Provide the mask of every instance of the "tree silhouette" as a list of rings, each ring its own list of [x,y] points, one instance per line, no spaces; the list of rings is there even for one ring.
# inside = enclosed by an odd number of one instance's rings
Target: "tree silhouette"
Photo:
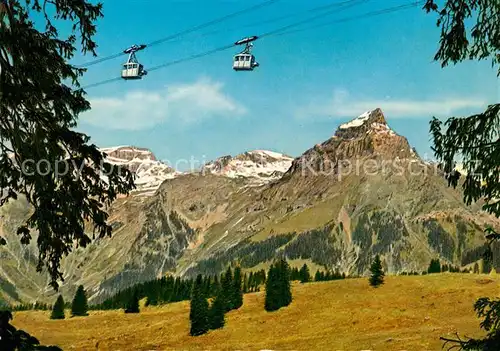
[[[235,268],[234,273],[232,284],[232,296],[232,309],[236,309],[240,308],[243,304],[242,278],[241,273],[241,269],[239,266]]]
[[[65,317],[65,310],[64,312],[65,307],[65,303],[63,298],[62,295],[59,295],[53,307],[53,308],[50,319],[64,319]]]
[[[86,294],[83,285],[78,286],[78,287],[73,300],[72,302],[71,311],[72,316],[87,316],[88,306]]]
[[[301,283],[306,283],[310,281],[311,279],[311,278],[308,266],[304,263],[299,273]]]
[[[191,300],[190,305],[190,321],[191,325],[190,330],[190,335],[195,336],[205,334],[209,330],[208,309],[209,308],[207,300],[203,293],[203,280],[201,274],[199,274],[196,279],[193,285]]]
[[[96,43],[92,40],[96,30],[95,21],[102,16],[102,4],[93,4],[89,1],[71,1],[61,0],[41,1],[1,0],[0,5],[0,68],[0,136],[0,186],[3,190],[0,205],[21,195],[32,205],[33,210],[28,220],[16,230],[21,243],[27,245],[32,239],[31,231],[34,227],[37,231],[38,261],[37,269],[40,273],[45,265],[50,277],[50,285],[57,289],[59,280],[63,280],[60,264],[61,258],[71,252],[74,246],[84,247],[92,241],[84,229],[87,223],[94,225],[94,232],[99,238],[111,235],[112,227],[106,223],[108,216],[104,205],[108,205],[120,194],[128,194],[134,187],[133,174],[124,168],[114,166],[104,161],[104,156],[85,134],[72,130],[76,127],[78,115],[91,107],[77,81],[85,71],[68,63],[77,51],[75,38],[79,37],[82,52],[95,54]],[[107,174],[107,181],[100,177],[101,172]],[[6,244],[5,238],[0,238],[0,244]],[[65,38],[61,33],[69,33]]]
[[[210,329],[217,329],[222,328],[225,324],[225,309],[224,302],[221,290],[219,289],[210,307],[209,312],[209,319]]]
[[[484,112],[461,118],[455,117],[448,118],[444,123],[435,117],[431,120],[430,130],[434,145],[432,149],[444,172],[450,186],[457,187],[462,176],[455,168],[456,160],[460,159],[466,174],[461,182],[464,195],[464,202],[468,205],[480,199],[484,201],[483,210],[500,217],[500,139],[500,103],[490,104]],[[491,59],[493,66],[500,64],[500,38],[498,31],[500,20],[500,2],[496,0],[453,0],[447,1],[427,0],[424,9],[428,12],[438,13],[437,25],[442,29],[439,47],[434,59],[441,62],[443,67],[451,63],[455,64],[467,60],[478,60]],[[498,320],[500,313],[500,300],[479,299],[475,306],[479,317],[484,317],[482,325],[488,332],[487,338],[478,340],[448,339],[445,342],[452,342],[451,348],[466,350],[500,350],[499,323],[490,323],[494,319]],[[491,228],[486,228],[487,250],[485,254],[485,261],[490,262],[492,255],[492,243],[500,239],[500,234]],[[500,76],[500,65],[496,74]]]
[[[0,311],[0,350],[5,351],[15,351],[13,350],[28,351],[34,350],[41,351],[62,351],[62,349],[56,346],[42,346],[37,339],[29,334],[21,330],[18,330],[9,323],[12,318],[12,313],[9,311]]]
[[[234,308],[234,294],[233,277],[231,267],[228,267],[225,273],[221,279],[221,296],[223,300],[223,303],[225,307],[225,311],[228,312]]]
[[[441,271],[441,267],[440,260],[438,259],[431,259],[431,261],[428,268],[428,271],[427,271],[429,274],[434,273],[440,273]]]
[[[136,289],[134,289],[134,291],[132,295],[129,300],[129,301],[125,310],[125,313],[139,313],[139,299],[138,290]]]
[[[382,266],[379,255],[376,255],[374,260],[370,268],[371,275],[369,279],[370,286],[377,287],[383,284],[384,280],[384,273],[382,267]]]
[[[264,307],[267,312],[275,311],[282,307],[288,306],[292,301],[290,278],[290,268],[285,259],[281,258],[270,266],[269,272],[267,277],[266,284],[265,304]]]

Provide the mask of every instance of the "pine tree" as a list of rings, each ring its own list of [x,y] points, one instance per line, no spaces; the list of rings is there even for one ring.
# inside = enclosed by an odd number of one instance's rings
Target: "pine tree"
[[[125,310],[125,313],[139,313],[139,301],[138,290],[136,289],[135,288],[131,296],[130,297]]]
[[[242,278],[241,273],[241,269],[239,266],[235,268],[234,273],[232,284],[232,309],[236,309],[240,308],[243,304]]]
[[[315,281],[317,282],[321,280],[321,276],[319,271],[316,271],[315,275],[314,280]]]
[[[371,275],[369,279],[370,286],[377,287],[382,284],[383,284],[384,280],[384,273],[382,267],[382,266],[379,255],[376,255],[376,256],[370,268]]]
[[[201,335],[206,333],[209,329],[208,310],[209,308],[207,300],[204,295],[203,290],[203,279],[200,273],[194,282],[191,296],[190,309],[190,335],[195,336]]]
[[[477,262],[474,264],[473,270],[474,274],[479,274],[479,266]]]
[[[80,285],[77,289],[74,298],[72,302],[71,311],[72,316],[87,316],[88,306],[86,294],[83,285]]]
[[[436,273],[440,273],[441,271],[441,267],[439,259],[431,259],[431,261],[428,268],[428,272],[429,274]]]
[[[286,260],[283,257],[279,262],[280,289],[281,301],[281,307],[288,306],[292,301],[291,285],[290,278],[290,267]]]
[[[247,293],[248,291],[248,277],[246,273],[245,273],[243,277],[243,293]]]
[[[301,283],[306,283],[310,281],[311,279],[309,269],[305,262],[300,271],[300,279]]]
[[[209,321],[210,329],[217,329],[222,328],[225,324],[225,309],[223,297],[221,294],[221,290],[219,289],[210,307],[209,312]]]
[[[234,308],[233,293],[233,283],[232,281],[233,279],[231,267],[228,267],[226,271],[221,280],[221,296],[223,300],[223,303],[225,307],[225,311],[227,312],[233,309]]]
[[[287,306],[291,303],[292,299],[290,279],[291,270],[285,259],[281,258],[280,260],[271,265],[266,282],[265,309],[267,311],[274,311],[282,307]]]
[[[279,285],[277,273],[277,269],[274,264],[271,264],[268,274],[266,283],[265,294],[265,311],[274,311],[279,309]]]
[[[53,307],[52,313],[50,317],[50,319],[64,319],[65,317],[65,313],[64,309],[65,305],[62,295],[59,295]]]

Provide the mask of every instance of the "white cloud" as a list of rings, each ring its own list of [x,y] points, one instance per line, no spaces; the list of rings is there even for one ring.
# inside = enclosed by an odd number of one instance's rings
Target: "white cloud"
[[[365,98],[360,98],[352,97],[347,90],[338,89],[334,91],[333,97],[325,101],[315,102],[305,106],[298,108],[295,112],[296,117],[301,119],[306,118],[337,117],[355,117],[368,110],[372,110],[378,107],[390,118],[396,118],[417,117],[428,118],[431,116],[448,116],[461,110],[466,109],[474,109],[483,108],[487,105],[486,99],[470,97],[446,97],[432,100],[402,99],[397,99],[387,96],[383,99]]]
[[[233,118],[246,113],[246,109],[223,92],[223,83],[216,82],[203,78],[194,83],[188,84],[173,84],[160,91],[136,91],[127,93],[122,97],[110,97],[90,99],[92,109],[80,115],[80,121],[90,124],[109,129],[135,130],[148,129],[169,120],[179,122],[185,125],[194,123],[208,118],[223,117]]]

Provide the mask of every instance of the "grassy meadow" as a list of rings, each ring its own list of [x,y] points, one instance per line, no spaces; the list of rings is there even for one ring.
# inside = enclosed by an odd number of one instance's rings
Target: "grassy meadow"
[[[50,312],[32,311],[18,312],[14,314],[13,324],[35,336],[44,344],[57,344],[65,350],[229,350],[409,350],[440,350],[442,346],[439,336],[453,336],[455,332],[471,337],[483,335],[473,309],[473,304],[478,297],[484,296],[497,297],[500,291],[500,275],[484,275],[443,273],[423,276],[388,276],[384,285],[378,288],[370,288],[367,279],[351,279],[293,285],[293,301],[291,305],[271,313],[264,311],[264,292],[245,294],[242,308],[227,313],[225,327],[202,336],[194,337],[189,336],[189,302],[176,303],[158,307],[142,307],[140,314],[126,314],[122,311],[91,311],[89,317],[76,317],[63,320],[49,320]]]

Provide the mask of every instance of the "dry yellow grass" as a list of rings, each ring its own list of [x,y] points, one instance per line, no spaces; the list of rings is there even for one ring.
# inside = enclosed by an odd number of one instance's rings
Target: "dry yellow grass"
[[[500,278],[495,275],[437,274],[439,275],[387,277],[385,285],[376,289],[369,287],[366,278],[293,285],[293,304],[276,312],[268,313],[263,309],[264,297],[263,292],[245,295],[244,304],[241,309],[228,313],[225,328],[197,337],[189,337],[189,303],[185,302],[152,308],[143,308],[138,315],[127,315],[120,311],[93,312],[87,317],[70,318],[62,321],[49,321],[47,312],[16,312],[12,324],[29,332],[45,344],[58,344],[65,350],[95,350],[98,342],[98,350],[256,350],[391,350],[439,350],[442,345],[438,337],[458,332],[472,336],[482,335],[472,305],[479,296],[497,296],[500,286]]]

